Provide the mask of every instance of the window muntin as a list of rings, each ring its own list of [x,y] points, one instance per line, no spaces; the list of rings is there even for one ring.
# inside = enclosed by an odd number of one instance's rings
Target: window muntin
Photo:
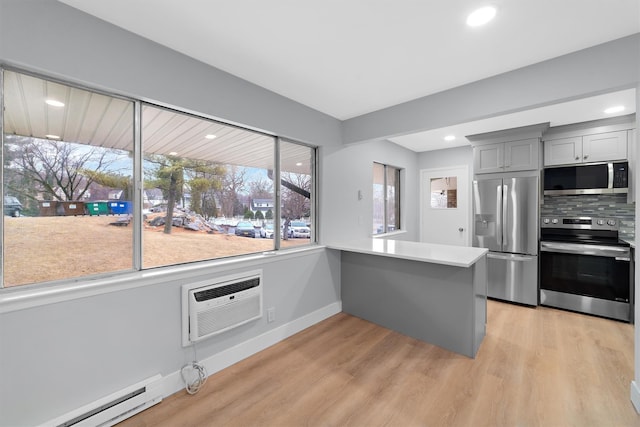
[[[379,163],[374,162],[373,167],[373,235],[382,234],[398,230],[400,229],[400,169]]]
[[[93,274],[133,269],[133,227],[111,225],[128,223],[133,181],[134,102],[11,71],[5,71],[3,75],[4,114],[3,119],[3,191],[5,215],[9,207],[12,216],[3,216],[3,287],[46,281],[75,278]],[[116,203],[117,214],[110,214],[110,202]],[[12,209],[16,198],[21,205],[19,213]]]
[[[4,239],[2,287],[81,278],[87,276],[173,265],[315,243],[315,148],[212,120],[12,71],[0,69],[3,75],[4,114],[0,113],[4,153],[3,186],[5,215],[2,223]],[[92,178],[93,184],[86,190],[78,184],[67,190],[63,180],[50,173],[37,185],[22,172],[28,156],[17,162],[16,156],[36,147],[43,160],[33,166],[34,172],[45,169],[46,164],[66,159],[64,176],[82,175],[81,184]],[[183,210],[212,226],[205,233],[172,224],[172,234],[164,233],[164,227],[148,224],[151,219],[168,206],[169,185],[173,176],[176,182],[173,205],[176,212]],[[275,224],[284,206],[311,229],[310,238],[296,237],[282,239],[282,222]],[[254,223],[255,238],[236,236],[235,226],[240,220]],[[308,197],[298,198],[277,180],[282,175],[282,182],[293,183],[308,192]],[[64,108],[43,103],[48,98],[63,99]],[[46,192],[42,190],[50,177],[56,184]],[[211,244],[215,237],[223,237],[225,244]],[[50,221],[52,225],[36,227],[29,224]],[[172,174],[177,166],[183,173]],[[15,218],[7,216],[20,209]],[[192,250],[180,250],[181,245]]]

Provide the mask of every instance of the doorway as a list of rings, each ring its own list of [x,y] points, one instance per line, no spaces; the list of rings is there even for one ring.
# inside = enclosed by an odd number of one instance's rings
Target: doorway
[[[420,242],[466,246],[470,246],[470,208],[469,175],[468,166],[453,166],[455,167],[420,170]]]

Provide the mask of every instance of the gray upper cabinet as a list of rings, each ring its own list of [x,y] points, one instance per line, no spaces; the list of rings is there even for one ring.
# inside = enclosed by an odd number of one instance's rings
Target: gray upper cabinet
[[[583,149],[582,147],[583,162],[593,162],[619,160],[627,160],[627,131],[613,132],[584,136],[582,141]]]
[[[544,143],[544,165],[547,166],[551,165],[570,164],[578,163],[582,162],[582,137],[572,137],[570,138],[564,138],[546,141]]]
[[[522,140],[503,142],[491,144],[478,145],[474,146],[474,173],[478,174],[485,173],[505,172],[529,170],[534,170],[538,169],[539,148],[539,138],[531,138]]]
[[[547,140],[544,143],[544,165],[549,166],[571,164],[621,160],[627,160],[627,131],[617,131],[612,132]]]

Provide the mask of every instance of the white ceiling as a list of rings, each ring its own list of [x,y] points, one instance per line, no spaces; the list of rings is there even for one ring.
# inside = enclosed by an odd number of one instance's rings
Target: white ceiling
[[[525,66],[625,36],[640,32],[640,0],[450,0],[438,2],[425,0],[324,0],[320,1],[280,0],[179,0],[61,0],[62,2],[339,119],[343,120]],[[498,7],[496,20],[481,28],[470,28],[465,25],[466,15],[477,7],[489,3]],[[425,134],[396,138],[392,141],[419,151],[435,147],[427,142],[437,131],[430,131]],[[511,115],[508,121],[482,123],[487,126],[512,127],[510,119],[518,119],[520,115]],[[541,121],[564,121],[551,116]],[[635,112],[634,106],[622,114]],[[459,135],[470,134],[447,129]]]

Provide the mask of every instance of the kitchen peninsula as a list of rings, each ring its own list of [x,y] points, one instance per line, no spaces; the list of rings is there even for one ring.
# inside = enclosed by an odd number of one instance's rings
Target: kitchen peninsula
[[[328,245],[330,249],[342,250],[341,257],[342,308],[344,312],[364,319],[412,337],[473,358],[476,354],[485,334],[486,318],[487,274],[486,259],[487,249],[382,239],[365,239],[357,241]]]

